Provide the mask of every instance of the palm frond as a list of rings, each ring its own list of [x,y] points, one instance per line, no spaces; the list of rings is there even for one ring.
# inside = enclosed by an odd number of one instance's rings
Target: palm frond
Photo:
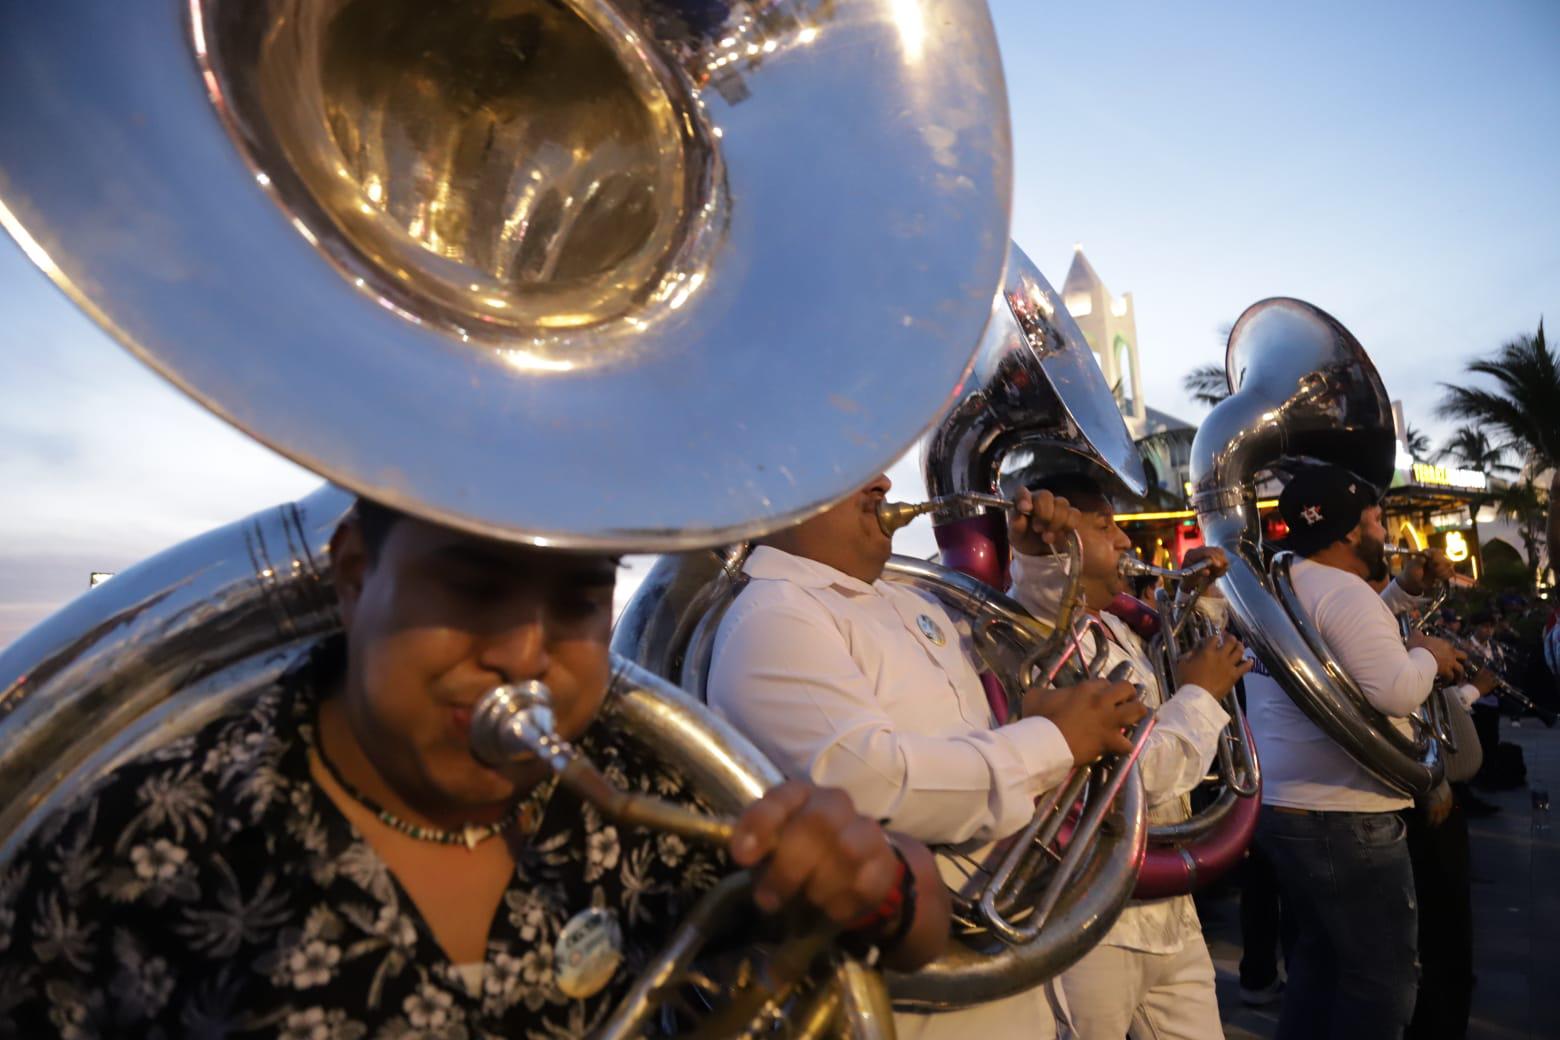
[[[1183,389],[1197,402],[1211,407],[1219,403],[1230,395],[1224,367],[1217,364],[1205,364],[1194,368],[1183,377]]]
[[[1463,420],[1498,437],[1508,449],[1540,465],[1553,465],[1560,456],[1560,361],[1548,346],[1542,320],[1535,335],[1519,336],[1500,347],[1492,356],[1476,359],[1465,366],[1469,374],[1486,378],[1489,384],[1468,386],[1442,385],[1445,394],[1436,409],[1441,416]]]
[[[1491,475],[1516,473],[1519,469],[1506,460],[1513,447],[1508,443],[1492,443],[1485,430],[1469,425],[1465,425],[1457,428],[1435,457],[1440,461],[1450,461],[1463,467]]]

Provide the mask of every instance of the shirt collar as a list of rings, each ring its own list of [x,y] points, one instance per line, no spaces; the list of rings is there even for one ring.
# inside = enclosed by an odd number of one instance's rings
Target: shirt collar
[[[753,549],[744,564],[743,571],[752,578],[789,581],[804,588],[821,588],[834,587],[860,595],[872,595],[878,592],[877,588],[821,562],[789,553],[771,546],[760,545]]]

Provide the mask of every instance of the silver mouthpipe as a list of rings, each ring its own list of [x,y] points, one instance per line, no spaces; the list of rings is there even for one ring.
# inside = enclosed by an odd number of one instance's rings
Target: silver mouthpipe
[[[1202,572],[1212,565],[1213,561],[1206,557],[1187,567],[1178,569],[1160,567],[1146,562],[1128,553],[1123,553],[1118,562],[1118,572],[1125,577],[1153,577],[1184,580]]]
[[[653,796],[628,793],[615,786],[585,755],[556,733],[549,688],[543,683],[533,680],[522,683],[497,686],[482,697],[473,711],[470,740],[473,756],[491,768],[505,773],[534,756],[545,764],[564,785],[616,823],[650,828],[717,845],[728,843],[734,830],[733,818],[706,815]]]

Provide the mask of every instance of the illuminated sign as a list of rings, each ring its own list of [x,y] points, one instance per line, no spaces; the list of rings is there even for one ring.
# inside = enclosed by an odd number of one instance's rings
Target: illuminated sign
[[[1412,465],[1411,472],[1414,483],[1426,486],[1435,486],[1474,490],[1486,490],[1488,486],[1487,476],[1475,470],[1455,469],[1424,462],[1416,461]]]
[[[1448,559],[1454,563],[1458,563],[1468,560],[1470,553],[1468,542],[1461,531],[1450,531],[1445,534],[1444,550]]]

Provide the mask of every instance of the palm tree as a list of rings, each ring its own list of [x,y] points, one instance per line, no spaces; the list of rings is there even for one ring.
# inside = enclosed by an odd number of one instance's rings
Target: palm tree
[[[1526,478],[1495,498],[1500,511],[1519,520],[1528,558],[1530,579],[1537,579],[1538,519],[1543,508],[1543,498],[1532,477],[1555,466],[1560,457],[1560,361],[1547,345],[1542,319],[1535,335],[1522,335],[1504,344],[1492,357],[1476,359],[1466,365],[1468,373],[1492,380],[1494,385],[1457,386],[1442,384],[1445,394],[1437,408],[1439,415],[1467,421],[1479,435],[1499,437],[1499,454],[1514,453],[1523,461]],[[1558,524],[1553,512],[1560,504],[1550,497],[1550,530],[1555,530]]]
[[[1466,425],[1457,428],[1436,457],[1440,460],[1450,460],[1458,463],[1465,468],[1482,472],[1490,476],[1498,474],[1515,474],[1519,469],[1507,461],[1510,446],[1493,444],[1485,431],[1474,426]]]
[[[1517,523],[1527,563],[1529,588],[1534,587],[1539,573],[1538,549],[1540,545],[1540,531],[1544,524],[1545,500],[1532,478],[1526,478],[1495,491],[1490,498],[1499,514]]]
[[[1551,468],[1560,457],[1560,360],[1548,349],[1542,319],[1534,336],[1519,336],[1502,346],[1493,357],[1477,359],[1467,364],[1467,372],[1494,380],[1494,387],[1441,385],[1446,392],[1437,409],[1440,416],[1464,420],[1496,437],[1525,458],[1530,467],[1536,470]]]
[[[1425,458],[1431,453],[1432,445],[1429,436],[1411,425],[1406,425],[1404,432],[1404,438],[1405,444],[1410,454],[1416,458]]]
[[[1183,377],[1183,389],[1197,402],[1211,407],[1218,404],[1230,395],[1224,367],[1217,364],[1204,364],[1193,369]]]

